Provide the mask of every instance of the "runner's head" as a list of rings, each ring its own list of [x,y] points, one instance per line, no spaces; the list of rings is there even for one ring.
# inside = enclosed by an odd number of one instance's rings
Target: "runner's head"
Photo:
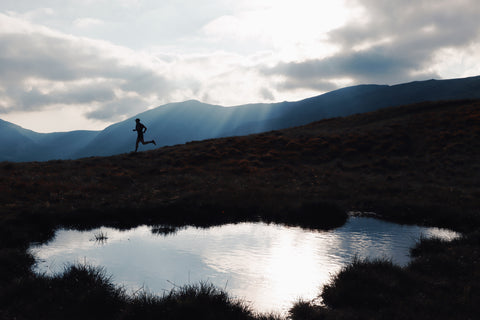
[[[140,123],[140,119],[138,118],[134,120],[138,123],[139,121]]]

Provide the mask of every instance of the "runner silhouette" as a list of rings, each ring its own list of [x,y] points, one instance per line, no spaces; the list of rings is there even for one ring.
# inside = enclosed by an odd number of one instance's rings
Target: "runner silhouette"
[[[144,136],[143,136],[147,129],[145,125],[144,125],[139,121],[141,120],[137,118],[135,121],[136,121],[136,126],[134,130],[133,128],[133,131],[137,131],[137,137],[135,149],[135,152],[137,152],[139,143],[141,142],[143,145],[153,143],[155,146],[156,144],[154,140],[153,140],[145,142],[144,140]]]

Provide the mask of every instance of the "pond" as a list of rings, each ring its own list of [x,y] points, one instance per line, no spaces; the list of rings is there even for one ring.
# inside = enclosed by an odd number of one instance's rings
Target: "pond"
[[[230,224],[206,228],[186,227],[171,233],[163,234],[158,232],[158,228],[146,226],[124,231],[104,227],[88,231],[58,230],[53,240],[45,244],[32,246],[29,251],[38,259],[34,271],[48,275],[62,272],[67,264],[82,263],[104,267],[115,283],[124,287],[131,293],[142,288],[160,295],[171,290],[175,286],[207,282],[227,291],[229,295],[247,301],[255,311],[284,313],[299,299],[311,300],[318,296],[322,287],[344,266],[356,256],[360,258],[387,258],[400,265],[406,265],[409,261],[409,250],[422,237],[436,237],[449,240],[459,237],[457,233],[443,229],[401,225],[364,217],[351,217],[344,226],[330,231],[320,231],[263,223],[250,223]]]

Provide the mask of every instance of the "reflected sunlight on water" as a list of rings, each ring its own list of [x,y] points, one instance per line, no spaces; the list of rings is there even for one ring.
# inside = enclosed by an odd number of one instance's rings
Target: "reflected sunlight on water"
[[[207,281],[229,292],[231,296],[248,301],[256,311],[286,312],[298,298],[310,300],[317,297],[323,285],[346,264],[356,256],[363,258],[388,258],[402,266],[409,262],[409,249],[422,237],[438,237],[449,240],[459,236],[454,232],[442,229],[399,225],[370,218],[352,217],[344,226],[330,231],[315,231],[279,225],[259,223],[231,224],[204,229],[192,227],[184,228],[170,235],[159,235],[152,231],[152,227],[144,226],[122,232],[111,228],[101,228],[88,231],[58,230],[54,239],[47,244],[30,247],[30,251],[37,259],[36,272],[50,274],[62,272],[65,266],[72,263],[84,263],[105,267],[108,274],[113,275],[113,281],[133,291],[143,287],[152,292],[160,294],[177,286]],[[106,241],[95,241],[95,235],[101,233],[107,236]]]

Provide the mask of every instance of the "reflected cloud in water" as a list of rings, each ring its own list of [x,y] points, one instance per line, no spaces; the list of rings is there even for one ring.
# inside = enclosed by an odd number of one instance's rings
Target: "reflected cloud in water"
[[[395,264],[406,265],[409,260],[409,249],[422,237],[438,237],[449,240],[459,235],[447,230],[393,224],[370,218],[352,217],[343,227],[329,231],[315,231],[264,223],[247,223],[223,225],[206,229],[191,227],[178,229],[174,232],[169,228],[141,226],[127,231],[121,231],[109,228],[101,228],[89,231],[57,230],[55,239],[44,245],[32,246],[30,250],[37,259],[36,272],[50,274],[62,272],[65,265],[73,263],[86,263],[105,267],[108,274],[113,275],[113,281],[134,292],[142,287],[152,292],[160,294],[177,286],[207,281],[227,291],[230,295],[250,302],[253,308],[262,312],[274,311],[285,312],[299,298],[310,300],[317,297],[322,287],[336,273],[356,256],[363,258],[390,258]],[[94,235],[99,233],[108,234],[108,239],[101,243],[94,241]],[[157,230],[168,230],[164,234]]]

